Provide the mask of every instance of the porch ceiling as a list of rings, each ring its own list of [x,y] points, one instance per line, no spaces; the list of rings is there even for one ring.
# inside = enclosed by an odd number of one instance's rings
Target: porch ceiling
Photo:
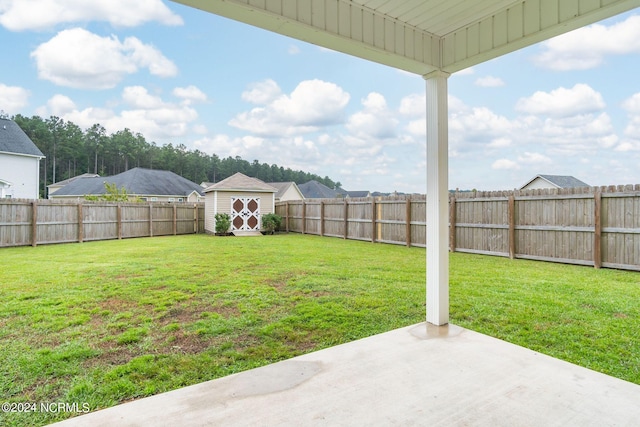
[[[328,48],[422,75],[438,70],[452,73],[524,47],[635,8],[640,6],[640,0],[322,0],[172,0],[177,2]]]

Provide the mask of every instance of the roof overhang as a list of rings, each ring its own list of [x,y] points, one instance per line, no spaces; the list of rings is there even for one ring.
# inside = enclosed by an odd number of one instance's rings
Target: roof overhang
[[[421,75],[427,75],[435,71],[452,73],[547,39],[639,7],[640,0],[321,0],[172,0],[186,5],[338,51]]]
[[[23,157],[29,157],[34,158],[40,160],[46,157],[47,156],[30,154],[13,152],[0,151],[0,154],[11,155]]]
[[[221,192],[236,192],[255,193],[276,193],[277,189],[270,190],[264,189],[239,188],[214,188],[210,187],[203,190],[204,193]]]

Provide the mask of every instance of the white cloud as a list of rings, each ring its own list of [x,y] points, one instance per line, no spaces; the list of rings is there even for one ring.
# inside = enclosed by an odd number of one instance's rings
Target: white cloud
[[[11,31],[40,30],[51,28],[63,23],[81,23],[91,21],[105,21],[116,27],[133,27],[152,21],[167,25],[182,25],[183,21],[181,17],[172,12],[161,0],[93,0],[89,1],[69,0],[3,0],[0,4],[0,24]]]
[[[341,88],[335,84],[319,80],[308,80],[300,82],[290,95],[281,94],[264,106],[255,108],[250,111],[238,114],[228,122],[231,126],[263,136],[290,136],[294,134],[307,133],[317,131],[320,127],[337,124],[343,121],[343,111],[351,96]],[[251,92],[243,94],[243,98],[254,100],[267,100],[269,96],[262,96],[265,92],[258,91],[259,95]]]
[[[7,114],[16,114],[21,113],[22,109],[28,105],[28,100],[30,93],[28,90],[17,86],[10,86],[0,83],[0,110]]]
[[[183,99],[183,103],[187,105],[198,102],[205,102],[208,100],[207,95],[194,85],[190,85],[186,87],[178,87],[173,90],[172,93],[175,96]]]
[[[629,98],[624,101],[622,105],[623,108],[630,113],[635,114],[640,114],[640,93],[636,93]]]
[[[489,76],[484,76],[486,77],[481,77],[477,79],[476,78],[475,85],[482,87],[497,87],[504,86],[505,82],[501,79],[497,77]]]
[[[424,117],[426,114],[426,95],[422,94],[412,94],[402,98],[400,104],[399,113],[407,116],[416,117]]]
[[[504,158],[503,159],[499,159],[493,162],[491,167],[493,168],[491,169],[499,169],[497,170],[503,169],[510,170],[519,169],[520,167],[517,163],[511,160]]]
[[[511,138],[507,137],[498,137],[491,140],[491,141],[488,146],[488,147],[493,148],[505,148],[511,146],[513,142]]]
[[[350,116],[346,125],[347,130],[357,137],[369,139],[387,139],[395,136],[398,120],[394,117],[395,115],[387,106],[385,98],[379,93],[373,92],[368,94],[366,98],[361,101],[364,109]]]
[[[177,75],[177,67],[158,50],[154,47],[143,43],[135,37],[128,37],[122,43],[116,36],[102,37],[81,28],[75,28],[60,32],[50,40],[40,45],[31,53],[31,57],[35,59],[39,77],[62,86],[86,89],[104,89],[113,88],[123,79],[125,75],[135,73],[141,68],[148,68],[151,74],[161,77],[169,77]]]
[[[123,88],[119,109],[91,107],[80,109],[72,99],[66,96],[58,94],[49,99],[46,105],[35,110],[40,116],[45,117],[55,115],[72,122],[83,128],[87,128],[99,122],[110,134],[126,128],[142,133],[148,140],[161,142],[173,138],[183,136],[192,131],[201,131],[201,129],[191,129],[191,125],[197,120],[198,114],[196,110],[183,103],[164,100],[159,96],[150,94],[145,87],[138,86],[132,86]]]
[[[597,24],[575,30],[542,43],[544,51],[533,58],[535,64],[542,67],[560,71],[579,70],[594,68],[602,64],[606,55],[619,55],[635,53],[640,53],[640,15],[634,15],[629,17],[624,21],[608,26]]]
[[[569,89],[563,87],[547,92],[538,91],[528,98],[523,98],[519,99],[515,107],[518,112],[540,115],[545,115],[553,117],[566,117],[580,114],[593,113],[604,109],[605,105],[602,95],[586,84],[576,84],[573,88]]]
[[[302,169],[308,171],[326,172],[326,168],[322,169],[327,157],[322,155],[317,142],[300,136],[267,139],[250,135],[239,137],[233,137],[223,134],[205,137],[194,142],[194,147],[208,154],[214,153],[221,157],[232,157],[239,156],[245,159],[258,159],[263,163],[280,165],[294,169]]]
[[[624,101],[622,105],[622,108],[627,111],[628,118],[628,122],[624,130],[624,138],[618,146],[616,146],[616,151],[626,152],[627,151],[640,151],[640,93],[636,93]]]
[[[291,55],[296,55],[300,53],[301,51],[299,47],[297,45],[293,44],[291,45],[290,45],[288,49],[288,53]]]
[[[271,79],[268,79],[263,81],[250,84],[248,90],[246,90],[241,94],[242,99],[248,102],[259,105],[265,105],[273,101],[281,95],[281,89],[275,81]]]
[[[524,154],[518,157],[518,162],[533,165],[549,164],[552,163],[552,159],[542,154],[533,152],[524,152]]]
[[[77,108],[75,104],[72,99],[64,95],[57,94],[50,98],[47,102],[46,107],[39,107],[37,110],[38,115],[45,117],[52,115],[54,116],[63,117],[68,114],[73,112]]]

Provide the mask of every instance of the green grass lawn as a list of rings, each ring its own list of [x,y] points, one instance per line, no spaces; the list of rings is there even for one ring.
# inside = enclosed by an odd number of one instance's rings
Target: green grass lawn
[[[93,410],[234,373],[425,320],[425,253],[423,249],[293,234],[254,238],[214,237],[203,235],[161,237],[89,243],[1,249],[2,269],[0,277],[0,402],[46,402],[85,403]],[[451,322],[599,371],[640,384],[640,274],[636,273],[456,253],[451,255]],[[0,425],[40,425],[69,417],[72,413],[0,413]]]

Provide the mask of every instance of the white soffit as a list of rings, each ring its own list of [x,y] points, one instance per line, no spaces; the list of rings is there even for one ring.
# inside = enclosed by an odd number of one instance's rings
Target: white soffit
[[[639,7],[640,0],[373,0],[172,0],[177,2],[321,46],[422,75],[438,70],[452,73],[524,47]]]

